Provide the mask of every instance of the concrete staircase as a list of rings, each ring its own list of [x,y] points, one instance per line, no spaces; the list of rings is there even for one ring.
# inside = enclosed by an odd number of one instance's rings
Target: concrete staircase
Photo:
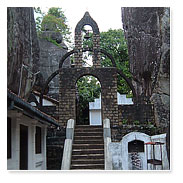
[[[104,145],[103,134],[103,130],[102,126],[98,126],[80,125],[76,125],[75,128],[74,137],[74,141],[72,147],[72,149],[71,170],[85,170],[89,169],[98,170],[104,170]]]

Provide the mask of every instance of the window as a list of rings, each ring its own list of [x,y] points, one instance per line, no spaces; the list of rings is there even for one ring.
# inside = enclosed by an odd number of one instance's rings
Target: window
[[[11,157],[11,118],[8,117],[7,120],[7,158],[10,159]]]
[[[36,130],[35,139],[35,146],[36,154],[40,154],[41,152],[41,127],[36,126]]]

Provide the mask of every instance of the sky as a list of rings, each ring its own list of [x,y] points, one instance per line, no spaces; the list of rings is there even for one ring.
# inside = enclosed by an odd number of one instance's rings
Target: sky
[[[122,28],[121,15],[121,9],[119,6],[113,5],[113,9],[117,10],[112,13],[109,12],[111,11],[109,6],[102,7],[102,6],[100,3],[99,6],[95,7],[95,4],[92,3],[89,7],[87,4],[82,4],[82,2],[80,6],[70,6],[70,4],[68,3],[62,3],[60,7],[62,8],[65,13],[66,18],[67,16],[68,23],[72,30],[73,32],[74,30],[76,25],[83,16],[86,11],[88,11],[93,19],[96,21],[99,27],[100,31],[106,31],[110,28],[115,29]],[[45,7],[44,9],[46,9]]]
[[[83,16],[86,11],[88,11],[89,12],[91,17],[95,20],[98,25],[100,32],[109,30],[110,28],[113,29],[118,29],[122,28],[121,13],[121,6],[117,3],[107,3],[112,1],[108,1],[107,0],[105,4],[102,0],[97,2],[96,0],[86,1],[81,0],[73,1],[70,3],[72,1],[66,0],[68,1],[61,1],[61,3],[57,5],[59,6],[57,7],[61,7],[68,21],[68,24],[71,29],[72,34],[73,33],[76,26],[79,21]],[[46,12],[51,6],[41,6],[41,9]]]
[[[102,31],[106,31],[111,28],[113,29],[117,29],[122,28],[121,11],[121,7],[136,6],[164,6],[167,0],[164,0],[164,3],[161,4],[162,0],[153,0],[155,1],[147,0],[115,0],[57,0],[45,0],[43,4],[39,4],[39,0],[37,0],[34,6],[39,6],[43,9],[46,10],[50,7],[60,7],[63,9],[68,20],[68,23],[71,28],[72,33],[73,32],[77,23],[83,16],[86,11],[88,11],[93,19],[96,21],[99,27],[100,32]]]

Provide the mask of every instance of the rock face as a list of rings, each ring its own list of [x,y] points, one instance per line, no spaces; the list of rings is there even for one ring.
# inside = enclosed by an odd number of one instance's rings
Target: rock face
[[[39,81],[42,80],[38,85],[39,85],[41,90],[42,85],[48,78],[52,73],[59,69],[59,63],[64,54],[66,54],[68,50],[68,49],[64,43],[62,41],[62,37],[60,33],[52,31],[43,31],[40,36],[39,40],[40,50],[40,60],[38,66],[41,76],[39,80]],[[59,79],[57,75],[50,83],[49,86],[49,90],[48,95],[58,100],[59,88]],[[69,58],[65,60],[63,67],[70,67],[70,60]]]
[[[134,79],[133,83],[136,89],[137,97],[141,98],[144,96],[151,100],[151,101],[155,106],[155,116],[157,125],[167,125],[169,122],[169,107],[170,91],[169,87],[170,77],[170,12],[169,8],[153,8],[149,7],[147,8],[122,8],[122,15],[123,27],[125,32],[125,36],[128,42],[128,47],[130,62],[130,70],[132,74]]]
[[[139,99],[143,97],[147,97],[152,104],[154,104],[155,116],[155,122],[157,126],[167,129],[168,137],[169,135],[170,111],[170,9],[168,8],[149,7],[147,8],[122,8],[122,20],[126,38],[128,43],[128,47],[130,62],[130,70],[133,76],[133,83],[136,89],[137,96]]]
[[[7,68],[7,85],[9,89],[10,89],[15,93],[24,98],[27,98],[29,94],[31,89],[34,84],[36,76],[36,72],[38,71],[37,64],[39,60],[39,46],[36,31],[35,21],[34,19],[33,8],[16,8],[7,8],[7,53],[8,57]]]

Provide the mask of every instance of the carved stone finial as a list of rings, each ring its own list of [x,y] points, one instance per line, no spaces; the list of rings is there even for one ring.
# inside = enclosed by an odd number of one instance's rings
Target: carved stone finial
[[[84,18],[86,16],[90,16],[89,12],[87,10],[84,15]]]

